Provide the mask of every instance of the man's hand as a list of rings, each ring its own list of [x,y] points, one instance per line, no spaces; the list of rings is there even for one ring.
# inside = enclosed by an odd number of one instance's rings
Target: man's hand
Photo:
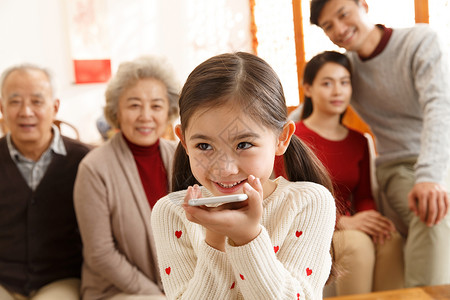
[[[432,182],[422,182],[420,183],[416,183],[411,191],[408,195],[408,203],[410,210],[414,212],[420,219],[423,222],[430,227],[439,223],[445,216],[448,213],[450,202],[446,189],[440,184]]]

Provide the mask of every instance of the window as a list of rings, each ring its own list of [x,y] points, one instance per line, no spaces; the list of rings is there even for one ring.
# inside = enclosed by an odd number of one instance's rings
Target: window
[[[450,30],[450,18],[449,20],[450,12],[450,0],[441,0],[439,1],[429,1],[429,6],[430,26],[436,30],[440,36],[447,50],[448,55],[450,52],[450,38],[449,34]]]
[[[287,105],[292,106],[298,105],[299,100],[296,59],[294,31],[292,4],[292,0],[256,0],[254,10],[255,23],[257,27],[256,36],[258,40],[257,55],[269,63],[279,76],[282,83]]]

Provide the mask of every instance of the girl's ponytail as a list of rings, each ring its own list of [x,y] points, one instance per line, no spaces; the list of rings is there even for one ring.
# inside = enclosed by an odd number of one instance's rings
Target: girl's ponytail
[[[199,184],[193,175],[190,167],[189,158],[184,148],[181,143],[179,143],[175,152],[174,157],[174,162],[172,178],[172,190],[173,192],[186,189],[190,186],[195,184]]]
[[[333,194],[333,184],[328,172],[321,162],[309,147],[305,144],[295,135],[293,135],[290,143],[284,155],[284,165],[287,177],[291,181],[308,181],[320,184],[324,186]],[[330,252],[333,263],[326,285],[332,282],[342,274],[340,267],[335,264],[336,260],[335,255],[334,245],[332,241]],[[341,209],[337,206],[337,216],[339,216]]]

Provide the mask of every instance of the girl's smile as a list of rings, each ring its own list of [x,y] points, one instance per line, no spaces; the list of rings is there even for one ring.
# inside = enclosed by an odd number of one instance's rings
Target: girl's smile
[[[193,115],[183,135],[179,126],[176,130],[177,134],[180,138],[190,158],[191,167],[193,174],[198,181],[215,195],[221,195],[243,193],[243,187],[249,175],[253,175],[261,180],[265,198],[272,193],[277,185],[269,179],[273,169],[274,156],[285,151],[279,146],[278,140],[273,130],[264,127],[252,120],[241,108],[230,105],[223,105],[218,107],[198,109]]]
[[[246,179],[240,181],[224,183],[225,182],[215,182],[216,186],[217,184],[217,189],[224,193],[224,194],[228,193],[230,194],[234,194],[238,191],[241,191],[244,183],[247,181],[247,177]]]

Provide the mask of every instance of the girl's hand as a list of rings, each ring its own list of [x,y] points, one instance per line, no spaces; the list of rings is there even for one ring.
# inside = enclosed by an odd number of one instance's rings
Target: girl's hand
[[[261,230],[260,223],[263,210],[262,206],[263,194],[262,186],[258,178],[250,175],[247,182],[244,185],[244,193],[248,195],[248,200],[238,203],[232,203],[226,204],[216,207],[209,207],[203,206],[197,207],[189,206],[186,202],[190,199],[200,197],[196,189],[200,190],[198,186],[188,190],[183,207],[184,207],[188,220],[192,221],[205,227],[207,231],[207,238],[206,242],[217,249],[222,250],[221,246],[218,248],[211,244],[208,240],[215,244],[214,240],[220,236],[228,236],[233,242],[237,246],[243,245],[249,242],[258,236]]]
[[[206,227],[205,241],[208,245],[218,250],[223,252],[225,249],[225,235],[220,234],[210,230]],[[191,199],[201,198],[202,196],[200,187],[196,184],[193,186],[188,187],[183,206],[185,210],[187,219],[198,224],[203,225],[196,221],[194,217],[186,210],[187,207],[192,207],[187,203]],[[203,208],[207,208],[204,205]]]
[[[382,215],[378,212],[374,210],[368,210],[366,211],[359,212],[352,216],[344,216],[340,217],[338,225],[338,229],[353,229],[362,231],[371,236],[374,243],[384,244],[384,240],[390,239],[392,233],[396,231],[395,227],[392,221]]]

